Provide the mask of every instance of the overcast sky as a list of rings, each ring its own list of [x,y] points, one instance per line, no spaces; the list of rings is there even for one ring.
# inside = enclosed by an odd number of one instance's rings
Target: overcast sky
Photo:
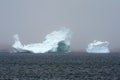
[[[14,41],[13,39],[13,35],[17,33],[19,36],[22,43],[26,44],[31,43],[42,42],[44,39],[45,35],[55,30],[59,30],[61,27],[65,27],[70,28],[73,33],[73,36],[71,42],[71,49],[74,51],[78,51],[85,50],[85,49],[89,43],[90,43],[94,40],[109,41],[110,43],[109,48],[114,51],[120,49],[120,0],[0,0],[0,49],[10,48]]]

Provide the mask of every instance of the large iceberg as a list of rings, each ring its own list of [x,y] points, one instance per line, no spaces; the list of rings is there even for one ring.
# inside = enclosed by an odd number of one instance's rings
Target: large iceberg
[[[26,52],[39,53],[54,52],[70,52],[70,46],[71,32],[69,29],[63,28],[61,30],[55,31],[49,34],[45,37],[45,41],[44,41],[41,43],[36,43],[24,45],[21,43],[17,34],[15,35],[14,36],[15,41],[13,45],[12,44],[13,50],[13,52]]]
[[[87,49],[85,50],[89,53],[110,53],[110,51],[108,47],[109,43],[108,41],[103,41],[105,42],[94,40],[93,43],[91,43],[89,44]]]

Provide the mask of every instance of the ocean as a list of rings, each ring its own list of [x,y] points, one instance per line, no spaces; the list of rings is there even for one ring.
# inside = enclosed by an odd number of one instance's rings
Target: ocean
[[[101,54],[96,54],[79,52],[61,53],[50,53],[42,54],[24,53],[13,53],[1,52],[0,55],[0,80],[120,80],[120,55],[119,53]]]

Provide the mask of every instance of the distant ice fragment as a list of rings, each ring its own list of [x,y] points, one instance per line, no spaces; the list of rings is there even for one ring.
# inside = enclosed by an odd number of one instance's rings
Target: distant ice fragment
[[[71,32],[69,29],[64,28],[58,31],[55,31],[49,34],[45,37],[45,41],[44,41],[41,43],[36,43],[24,45],[21,43],[17,34],[15,35],[14,36],[15,42],[12,46],[14,49],[13,53],[14,52],[26,52],[39,53],[54,52],[70,52],[70,46]]]
[[[89,53],[110,53],[110,51],[108,47],[109,43],[108,41],[103,41],[105,42],[94,40],[93,43],[91,43],[89,44],[87,49],[85,50]]]

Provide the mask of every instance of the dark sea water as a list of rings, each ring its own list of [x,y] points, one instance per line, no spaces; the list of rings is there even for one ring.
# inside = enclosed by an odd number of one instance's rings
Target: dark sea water
[[[27,53],[6,53],[1,52],[0,55],[0,80],[120,80],[120,55],[119,53],[101,54],[89,54],[80,52],[76,53],[67,53],[69,54],[62,53],[64,54],[56,53],[37,54]]]

